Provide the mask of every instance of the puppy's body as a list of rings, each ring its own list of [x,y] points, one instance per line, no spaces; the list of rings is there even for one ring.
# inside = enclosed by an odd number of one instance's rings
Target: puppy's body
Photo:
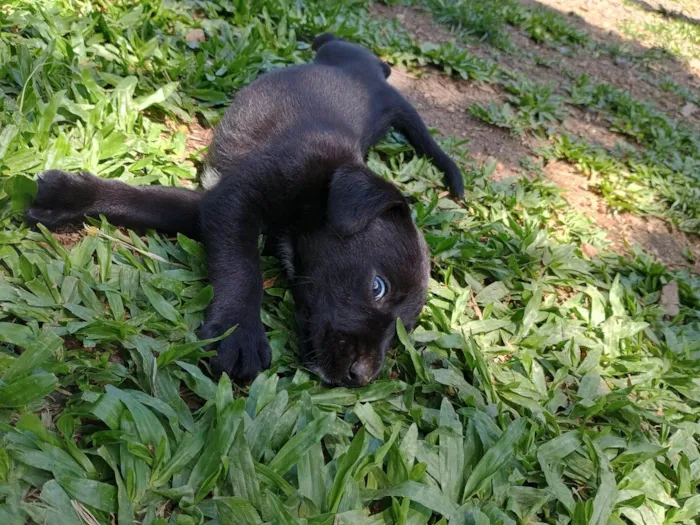
[[[240,92],[215,132],[202,181],[209,191],[205,193],[162,187],[135,188],[118,182],[54,171],[42,175],[36,200],[27,217],[50,227],[88,215],[105,214],[112,222],[129,227],[149,227],[168,232],[181,232],[201,239],[207,247],[214,295],[201,336],[215,337],[237,323],[238,329],[218,345],[218,367],[239,379],[249,379],[270,362],[269,348],[259,314],[263,294],[256,240],[266,232],[269,245],[274,245],[292,281],[300,333],[308,365],[330,383],[352,385],[365,384],[375,376],[394,335],[395,318],[400,317],[410,327],[424,303],[429,268],[426,245],[411,220],[408,205],[395,187],[369,171],[363,162],[367,151],[393,126],[405,135],[419,152],[428,156],[444,174],[453,194],[462,195],[463,187],[460,171],[433,140],[414,108],[385,81],[391,70],[367,50],[325,34],[315,39],[316,63],[270,72]]]

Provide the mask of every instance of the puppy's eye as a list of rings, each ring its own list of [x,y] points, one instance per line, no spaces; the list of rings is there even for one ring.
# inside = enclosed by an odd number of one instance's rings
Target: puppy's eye
[[[372,292],[374,299],[378,301],[386,295],[387,287],[385,281],[381,277],[377,276],[373,280]]]

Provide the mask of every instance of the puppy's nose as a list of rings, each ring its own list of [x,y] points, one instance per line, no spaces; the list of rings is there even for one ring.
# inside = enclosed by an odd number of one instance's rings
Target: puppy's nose
[[[363,386],[369,383],[372,379],[373,373],[371,364],[366,360],[358,359],[353,363],[348,372],[349,379],[356,385]]]

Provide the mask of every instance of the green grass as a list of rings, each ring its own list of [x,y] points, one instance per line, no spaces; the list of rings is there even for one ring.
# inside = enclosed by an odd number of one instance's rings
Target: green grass
[[[580,45],[588,43],[587,36],[572,26],[560,14],[545,8],[532,8],[526,7],[513,0],[423,0],[422,4],[434,14],[438,20],[443,21],[463,31],[468,35],[481,39],[503,50],[514,50],[509,34],[508,26],[521,30],[528,38],[537,43]]]
[[[554,91],[554,86],[548,85],[538,85],[526,79],[507,82],[504,86],[507,96],[507,102],[501,105],[491,102],[488,106],[479,103],[469,108],[471,114],[493,125],[509,129],[516,135],[529,131],[545,134],[552,133],[551,128],[565,118],[567,113],[563,105],[563,98]]]
[[[395,24],[370,20],[363,4],[334,1],[244,1],[106,2],[14,0],[0,8],[0,511],[3,523],[197,524],[208,523],[346,524],[693,523],[700,514],[700,454],[697,441],[700,398],[700,278],[686,271],[673,272],[639,252],[632,260],[604,252],[599,230],[569,206],[531,164],[533,178],[493,183],[488,177],[496,165],[476,166],[464,145],[450,139],[444,143],[464,169],[469,194],[461,204],[442,197],[441,175],[396,135],[390,135],[369,154],[370,168],[394,181],[411,200],[415,217],[430,247],[434,264],[428,304],[411,335],[398,326],[401,343],[391,351],[378,380],[363,389],[326,388],[300,366],[291,297],[277,262],[264,258],[265,297],[262,316],[273,348],[273,366],[245,388],[210,379],[204,343],[195,334],[213,292],[206,279],[206,255],[201,245],[183,237],[124,235],[105,222],[93,221],[87,235],[69,250],[46,231],[30,232],[19,217],[35,190],[33,175],[48,167],[83,169],[136,184],[175,184],[192,179],[202,152],[187,153],[184,134],[167,123],[216,122],[231,95],[265,70],[310,60],[309,42],[315,33],[332,30],[369,46],[394,63],[434,65],[455,76],[482,81],[502,79],[495,67],[453,46],[420,46]],[[579,94],[617,119],[615,125],[655,153],[694,147],[684,132],[610,90],[588,90]],[[511,103],[545,125],[558,118],[559,95],[521,81],[510,86]],[[678,313],[667,318],[661,290],[672,280],[678,284]],[[205,29],[206,42],[187,42],[193,28]],[[648,131],[662,126],[670,145]],[[591,259],[591,245],[602,252]]]

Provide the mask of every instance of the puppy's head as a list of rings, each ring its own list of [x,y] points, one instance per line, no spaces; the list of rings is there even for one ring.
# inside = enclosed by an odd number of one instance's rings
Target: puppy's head
[[[328,383],[349,386],[361,386],[372,380],[380,370],[385,355],[394,337],[397,317],[410,329],[425,303],[429,272],[429,257],[425,241],[411,220],[409,208],[397,188],[362,166],[340,168],[333,176],[328,190],[326,222],[314,231],[281,242],[282,258],[292,278],[300,335],[302,339],[306,365]]]

